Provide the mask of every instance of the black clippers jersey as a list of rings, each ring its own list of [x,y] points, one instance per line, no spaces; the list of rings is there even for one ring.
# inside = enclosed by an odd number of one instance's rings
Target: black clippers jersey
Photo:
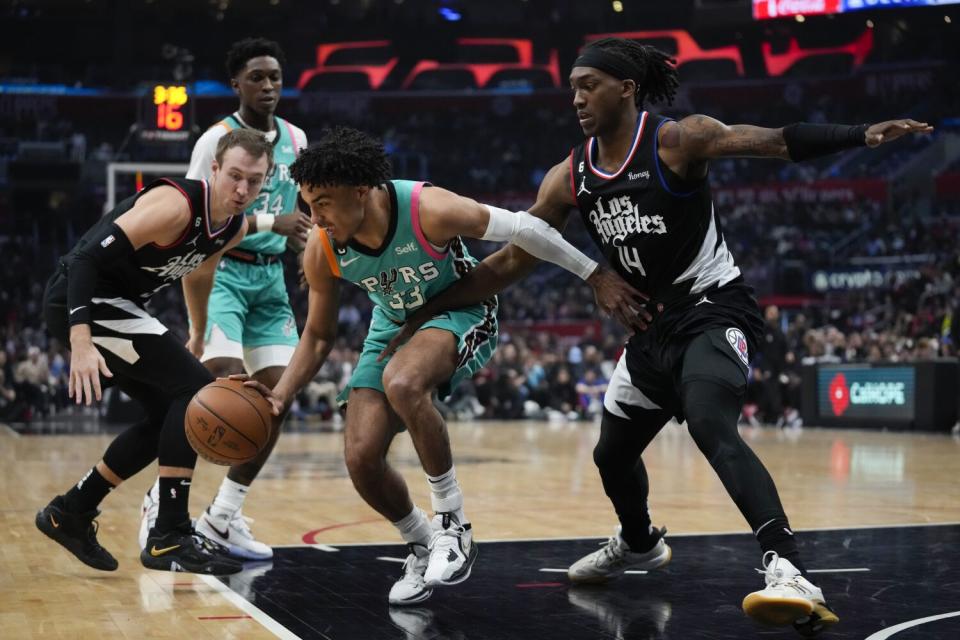
[[[593,163],[598,157],[597,141],[592,137],[571,151],[571,187],[585,226],[609,263],[627,282],[665,307],[661,327],[666,333],[688,329],[699,330],[737,316],[737,312],[728,313],[717,307],[740,307],[739,315],[752,312],[759,317],[757,308],[724,241],[719,218],[715,212],[707,179],[685,180],[674,173],[659,160],[657,139],[660,127],[671,119],[644,111],[640,114],[629,153],[623,165],[615,173],[607,173]],[[704,294],[722,293],[706,300],[714,308],[693,310]],[[746,289],[732,296],[722,294],[738,287]]]
[[[131,209],[138,198],[148,191],[159,186],[174,186],[189,201],[192,217],[182,235],[172,244],[165,246],[150,243],[135,251],[131,258],[119,262],[111,267],[109,272],[100,274],[94,291],[97,297],[121,297],[142,305],[155,293],[193,271],[209,256],[220,251],[240,229],[243,223],[243,215],[232,216],[220,229],[211,229],[209,186],[206,181],[180,178],[162,178],[147,186],[137,194],[121,202],[85,233],[76,246],[63,260],[68,268],[78,250],[93,240],[104,237],[112,223],[120,216]]]

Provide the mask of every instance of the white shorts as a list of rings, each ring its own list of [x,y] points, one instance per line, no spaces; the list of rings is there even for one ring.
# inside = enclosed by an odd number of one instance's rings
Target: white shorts
[[[230,340],[218,326],[214,325],[211,330],[209,339],[204,346],[204,353],[200,359],[202,363],[215,358],[227,358],[241,360],[247,374],[251,375],[268,367],[287,367],[295,350],[295,346],[285,345],[271,345],[256,347],[244,347],[241,343]]]

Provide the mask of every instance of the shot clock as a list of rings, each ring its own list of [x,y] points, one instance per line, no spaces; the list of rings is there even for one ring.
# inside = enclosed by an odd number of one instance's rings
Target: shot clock
[[[153,83],[148,85],[147,90],[141,100],[141,112],[139,133],[141,141],[163,143],[188,141],[193,123],[193,105],[188,85]]]

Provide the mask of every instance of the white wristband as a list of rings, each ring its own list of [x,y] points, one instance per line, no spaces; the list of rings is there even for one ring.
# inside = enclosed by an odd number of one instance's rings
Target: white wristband
[[[261,213],[256,215],[256,222],[257,232],[267,232],[271,231],[275,222],[276,216],[272,214],[267,214]]]

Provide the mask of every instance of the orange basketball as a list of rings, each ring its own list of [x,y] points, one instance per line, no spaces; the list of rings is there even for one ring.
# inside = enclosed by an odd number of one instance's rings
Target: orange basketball
[[[185,430],[188,441],[199,456],[215,464],[228,466],[251,461],[267,444],[271,434],[272,417],[270,405],[260,393],[237,380],[217,379],[197,392],[188,405],[185,417]]]

